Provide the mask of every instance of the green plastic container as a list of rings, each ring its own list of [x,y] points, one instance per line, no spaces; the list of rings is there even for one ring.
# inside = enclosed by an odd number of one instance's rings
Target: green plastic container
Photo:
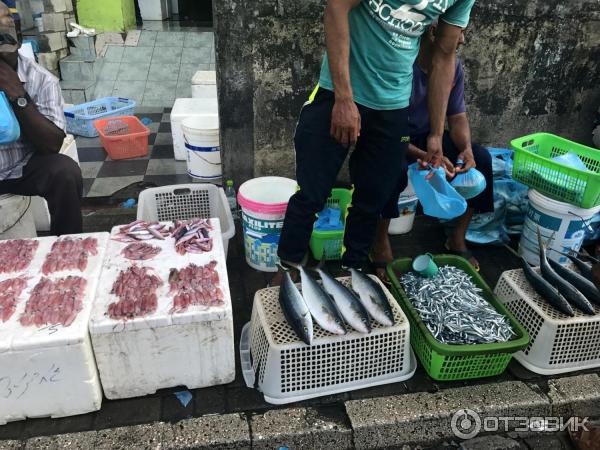
[[[548,133],[538,133],[512,140],[511,145],[514,151],[513,178],[514,179],[535,189],[542,194],[553,199],[587,209],[593,208],[600,205],[600,151]],[[577,170],[551,160],[551,159],[570,152],[576,154],[585,164],[590,171]]]
[[[326,260],[337,260],[341,259],[343,248],[344,230],[336,231],[325,231],[313,230],[310,241],[310,248],[313,255],[316,260],[321,260],[324,254]],[[347,189],[335,188],[326,203],[326,207],[339,208],[341,211],[341,215],[344,225],[352,198],[352,191]]]
[[[491,290],[482,278],[464,258],[451,255],[435,255],[434,260],[438,266],[448,265],[458,267],[470,275],[477,286],[482,289],[481,295],[500,313],[507,317],[516,335],[514,339],[505,343],[497,343],[462,345],[444,344],[435,339],[424,323],[408,298],[399,281],[397,274],[403,274],[412,270],[412,259],[408,258],[399,259],[388,265],[387,271],[392,284],[392,292],[407,316],[411,325],[411,344],[418,358],[431,378],[444,381],[473,379],[494,376],[502,373],[506,368],[514,353],[527,347],[529,340],[529,335],[523,327],[514,317],[496,298]]]

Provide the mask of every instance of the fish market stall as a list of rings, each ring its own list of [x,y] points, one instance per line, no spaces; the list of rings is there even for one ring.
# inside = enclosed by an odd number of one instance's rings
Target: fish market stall
[[[88,324],[109,237],[108,232],[70,236],[0,241],[0,424],[30,417],[62,417],[92,412],[101,408],[102,394],[88,330]]]
[[[319,269],[324,291],[311,275],[301,268],[301,292],[286,275],[282,286],[259,290],[255,296],[251,322],[245,325],[240,342],[240,354],[243,374],[248,387],[256,387],[263,392],[265,401],[275,404],[282,404],[379,385],[403,381],[412,377],[416,369],[416,360],[410,348],[410,333],[408,320],[391,294],[378,280],[355,272],[352,277],[336,279]]]
[[[128,398],[154,393],[158,389],[184,385],[191,389],[228,383],[235,378],[233,319],[226,265],[219,219],[202,220],[195,219],[184,222],[145,222],[140,220],[128,225],[116,227],[112,230],[95,304],[90,322],[90,333],[104,392],[108,399]]]

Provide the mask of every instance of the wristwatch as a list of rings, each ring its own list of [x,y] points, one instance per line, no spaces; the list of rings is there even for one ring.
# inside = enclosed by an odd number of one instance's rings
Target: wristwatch
[[[15,99],[10,101],[11,105],[15,108],[17,108],[21,110],[25,109],[30,103],[32,101],[28,93],[24,93],[26,94],[23,96],[18,97]]]

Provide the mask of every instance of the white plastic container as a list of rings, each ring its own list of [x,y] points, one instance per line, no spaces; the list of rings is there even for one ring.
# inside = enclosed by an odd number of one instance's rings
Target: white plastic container
[[[254,387],[258,374],[258,389],[263,392],[265,401],[275,404],[284,404],[379,385],[404,381],[412,377],[416,369],[416,359],[410,347],[410,337],[409,322],[396,301],[382,284],[394,311],[395,325],[386,327],[372,321],[372,331],[368,334],[359,333],[347,325],[348,334],[342,336],[330,334],[315,323],[313,345],[309,346],[301,341],[286,321],[278,301],[279,287],[260,290],[255,295],[251,322],[244,327],[240,344],[241,365],[247,387]],[[347,287],[352,283],[348,277],[340,279]]]
[[[27,197],[9,194],[0,195],[0,240],[22,238],[33,238],[37,236],[32,210],[32,201],[31,197]]]
[[[153,240],[148,242],[163,249],[156,259],[134,263],[152,268],[164,283],[157,291],[158,307],[156,312],[147,316],[126,321],[110,319],[107,314],[108,305],[119,299],[110,292],[119,273],[133,264],[120,255],[126,244],[111,240],[109,246],[90,322],[90,334],[104,394],[109,399],[127,398],[152,394],[159,389],[180,386],[192,389],[228,383],[235,379],[234,335],[230,293],[218,219],[211,219],[213,243],[213,249],[210,253],[180,255],[176,253],[173,238],[169,237],[163,241]],[[182,268],[191,264],[204,265],[214,260],[218,262],[216,267],[225,301],[224,306],[207,308],[192,305],[186,312],[172,313],[173,294],[169,294],[169,275],[171,268]],[[118,230],[116,226],[111,233],[115,234]]]
[[[201,181],[210,182],[219,181],[222,177],[222,169],[220,149],[219,130],[219,119],[217,114],[212,115],[204,115],[186,118],[182,122],[181,127],[183,131],[186,150],[187,150],[187,160],[188,174],[192,177]]]
[[[544,242],[553,237],[552,241],[548,248],[548,257],[562,264],[568,263],[568,259],[557,252],[567,252],[571,250],[579,251],[583,243],[586,229],[591,218],[600,211],[600,206],[590,209],[582,209],[567,203],[560,202],[546,197],[531,188],[529,194],[529,205],[519,245],[519,253],[532,265],[539,266],[539,250],[537,232],[539,226]]]
[[[215,99],[217,98],[216,75],[216,71],[212,70],[213,71],[197,71],[194,75],[192,79],[192,98],[204,98]]]
[[[169,11],[168,0],[139,0],[139,4],[141,16],[144,21],[150,21],[154,20],[161,21],[167,19]]]
[[[225,256],[227,256],[229,240],[235,236],[235,225],[224,190],[211,184],[189,184],[187,185],[174,185],[147,189],[141,192],[138,200],[137,219],[149,221],[163,221],[186,220],[194,218],[201,218],[208,219],[212,217],[218,218],[220,222],[222,239]]]
[[[498,298],[513,314],[529,333],[530,345],[522,351],[515,353],[514,357],[528,370],[543,375],[551,375],[600,367],[600,306],[594,305],[595,315],[588,315],[575,308],[575,317],[570,317],[558,311],[537,294],[526,279],[521,269],[504,271],[494,291]]]
[[[418,203],[418,199],[409,181],[407,188],[401,193],[398,202],[398,208],[400,217],[391,220],[388,231],[389,235],[399,235],[408,233],[412,230],[416,213]]]
[[[38,328],[34,326],[23,327],[19,321],[31,291],[41,278],[41,267],[56,237],[38,238],[40,244],[32,262],[24,274],[31,277],[12,317],[5,323],[0,322],[0,381],[0,424],[16,420],[39,417],[62,417],[92,412],[101,409],[102,394],[88,331],[88,322],[99,279],[108,240],[108,233],[81,234],[75,237],[95,237],[98,241],[98,255],[88,257],[87,269],[83,274],[77,270],[57,272],[49,275],[49,279],[59,279],[69,275],[82,276],[88,280],[82,309],[73,323],[68,328],[61,325],[51,325]],[[0,274],[0,281],[15,277],[16,273]]]
[[[296,181],[281,177],[260,177],[248,181],[242,184],[238,191],[238,203],[241,207],[242,213],[246,262],[254,269],[269,272],[276,272],[279,261],[277,254],[279,240],[289,199],[296,191],[297,185]]]
[[[211,114],[218,114],[218,104],[216,98],[177,98],[172,109],[170,116],[175,159],[183,161],[187,159],[187,151],[181,126],[182,121],[189,117]]]

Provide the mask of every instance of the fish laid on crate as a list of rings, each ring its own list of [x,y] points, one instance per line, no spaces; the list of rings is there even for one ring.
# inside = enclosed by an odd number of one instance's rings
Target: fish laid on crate
[[[431,278],[424,278],[413,272],[406,273],[399,279],[406,293],[425,324],[434,337],[442,343],[459,345],[506,342],[512,339],[515,335],[508,319],[496,311],[493,306],[480,295],[482,289],[478,288],[467,273],[457,267],[449,266],[444,266],[439,269],[438,274]]]
[[[128,245],[123,249],[121,253],[126,259],[133,260],[148,260],[153,258],[161,252],[161,248],[157,246],[154,246],[144,242],[136,242]]]
[[[322,280],[324,289],[333,299],[338,310],[346,322],[354,329],[362,333],[371,333],[371,325],[370,318],[367,311],[356,295],[349,289],[320,267],[316,269]]]
[[[142,220],[137,220],[129,224],[121,226],[118,233],[112,236],[111,239],[117,241],[125,243],[132,243],[138,241],[144,241],[154,239],[163,240],[171,234],[169,228],[166,224],[162,224],[156,221],[149,222]]]
[[[279,290],[279,296],[278,300],[286,320],[295,332],[298,337],[307,345],[312,345],[313,337],[313,323],[310,311],[298,289],[291,279],[289,272],[285,271],[283,276],[283,280]]]
[[[76,318],[78,313],[83,309],[83,303],[87,279],[76,276],[69,276],[64,278],[54,280],[44,277],[36,284],[26,305],[25,310],[19,319],[20,323],[24,326],[62,325],[66,327],[70,326]]]
[[[23,291],[27,287],[28,278],[24,277],[19,277],[15,278],[11,278],[0,282],[0,322],[5,322],[10,319],[15,311],[19,299]]]
[[[142,317],[155,312],[158,306],[157,289],[163,284],[160,278],[151,268],[145,267],[141,267],[133,265],[126,270],[121,271],[113,285],[111,293],[117,296],[119,300],[108,305],[108,315],[113,319],[118,320],[122,319],[124,320]]]
[[[565,254],[575,265],[580,272],[582,276],[589,280],[591,282],[593,282],[593,275],[591,266],[579,258],[571,254]]]
[[[28,268],[32,261],[35,253],[39,246],[39,241],[35,240],[29,240],[17,239],[0,242],[0,273],[19,272]]]
[[[200,253],[211,252],[213,245],[213,239],[208,234],[213,230],[209,220],[203,219],[191,219],[187,221],[175,220],[175,227],[172,233],[175,240],[175,247],[177,252],[182,255],[186,253]]]
[[[69,270],[78,270],[82,272],[86,271],[88,260],[88,255],[97,255],[97,239],[92,237],[82,238],[65,237],[57,240],[53,244],[50,252],[47,256],[42,267],[42,271],[44,275],[60,271]]]
[[[558,275],[552,268],[548,262],[546,255],[546,249],[544,245],[539,227],[537,231],[538,237],[540,264],[540,270],[544,279],[557,288],[558,290],[569,303],[587,314],[594,314],[594,308],[583,294],[575,287],[570,283]]]
[[[343,335],[347,333],[342,320],[336,308],[329,295],[303,267],[299,266],[298,269],[300,272],[301,278],[302,296],[311,314],[315,320],[324,330],[337,335]]]
[[[600,305],[600,290],[589,280],[578,273],[570,269],[551,259],[547,260],[556,273],[574,286],[591,302],[597,305]]]
[[[212,306],[222,306],[224,303],[224,296],[219,284],[219,276],[215,268],[218,264],[215,260],[203,266],[198,266],[193,263],[182,269],[171,269],[169,277],[170,289],[169,293],[174,294],[173,305],[171,312],[182,312],[192,305],[209,307]]]
[[[358,295],[363,305],[372,317],[381,324],[387,326],[394,326],[394,316],[391,306],[387,297],[380,285],[368,276],[355,269],[350,269],[352,277],[352,288]]]

